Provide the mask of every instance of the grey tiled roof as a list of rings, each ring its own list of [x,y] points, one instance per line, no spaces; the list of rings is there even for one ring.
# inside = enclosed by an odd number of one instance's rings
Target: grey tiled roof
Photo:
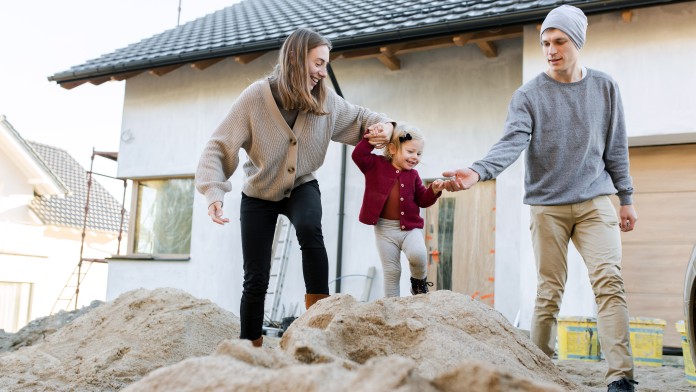
[[[83,229],[84,216],[87,193],[88,172],[75,159],[64,150],[54,147],[34,142],[28,142],[31,146],[47,165],[63,182],[69,189],[70,193],[61,198],[35,196],[29,206],[45,224]],[[93,176],[90,197],[89,212],[86,227],[89,229],[117,233],[121,223],[121,205]],[[123,233],[126,232],[128,217],[127,212],[124,221]]]
[[[6,118],[4,115],[0,115],[0,126],[10,133],[14,139],[25,152],[34,158],[36,164],[40,166],[45,173],[55,181],[59,188],[59,192],[63,193],[67,193],[68,191],[67,187],[63,181],[51,170],[43,159],[19,133]]]
[[[427,0],[245,0],[221,10],[97,58],[50,76],[49,80],[62,83],[149,69],[156,67],[277,49],[288,34],[298,27],[311,27],[333,40],[334,50],[348,50],[406,40],[540,21],[550,9],[562,4],[574,4],[589,14],[621,9],[676,2],[667,0],[578,0],[574,1],[556,0],[487,0],[473,1]]]

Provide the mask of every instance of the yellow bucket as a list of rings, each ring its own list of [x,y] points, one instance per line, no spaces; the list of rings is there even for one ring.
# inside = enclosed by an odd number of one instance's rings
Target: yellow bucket
[[[681,334],[681,338],[683,354],[685,376],[687,381],[691,384],[696,385],[696,371],[690,352],[689,343],[687,338],[686,327],[684,321],[680,320],[675,324],[677,331]]]
[[[663,348],[663,338],[666,321],[661,319],[636,317],[629,318],[630,334],[630,342],[632,350],[634,364],[638,366],[662,366],[663,362],[662,354]]]
[[[596,318],[592,317],[560,317],[557,319],[558,331],[558,360],[566,360],[601,361],[601,353],[597,331]]]

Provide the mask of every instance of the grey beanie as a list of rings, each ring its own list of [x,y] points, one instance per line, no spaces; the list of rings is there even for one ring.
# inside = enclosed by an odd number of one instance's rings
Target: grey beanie
[[[582,48],[586,40],[587,19],[584,13],[579,8],[568,5],[562,5],[550,11],[541,26],[540,36],[546,30],[550,28],[559,29],[568,35],[578,49]]]

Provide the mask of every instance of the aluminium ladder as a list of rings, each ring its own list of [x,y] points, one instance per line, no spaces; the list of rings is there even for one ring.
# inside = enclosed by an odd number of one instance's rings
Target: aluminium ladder
[[[265,306],[265,318],[271,323],[280,322],[278,313],[287,266],[289,259],[294,228],[288,218],[283,215],[279,215],[276,225],[273,242],[269,284],[269,288],[266,295]]]

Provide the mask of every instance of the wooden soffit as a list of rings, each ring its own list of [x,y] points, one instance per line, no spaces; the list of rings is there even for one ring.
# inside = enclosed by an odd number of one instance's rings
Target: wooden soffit
[[[513,26],[499,29],[465,33],[434,38],[411,41],[393,45],[373,47],[348,51],[340,51],[336,53],[336,58],[355,59],[377,58],[382,63],[391,70],[396,70],[400,69],[400,60],[398,55],[419,51],[430,50],[454,46],[464,46],[468,44],[475,44],[486,57],[491,58],[497,57],[497,48],[495,41],[506,39],[522,37],[522,26]]]
[[[497,57],[497,47],[495,42],[501,40],[522,37],[522,26],[513,26],[497,29],[464,33],[392,44],[344,51],[332,51],[330,57],[331,61],[341,58],[348,60],[370,59],[375,58],[390,70],[399,70],[401,66],[400,55],[413,52],[430,50],[455,46],[460,47],[471,44],[478,46],[482,54],[489,58]],[[145,72],[157,76],[162,76],[186,64],[176,64],[167,66],[157,67],[147,70],[132,71],[106,76],[92,78],[84,80],[61,83],[61,87],[71,89],[87,82],[97,85],[110,80],[119,81],[125,80]],[[225,57],[202,60],[189,63],[190,68],[202,71],[226,59]],[[230,56],[234,61],[241,64],[247,64],[267,53],[263,51]]]

